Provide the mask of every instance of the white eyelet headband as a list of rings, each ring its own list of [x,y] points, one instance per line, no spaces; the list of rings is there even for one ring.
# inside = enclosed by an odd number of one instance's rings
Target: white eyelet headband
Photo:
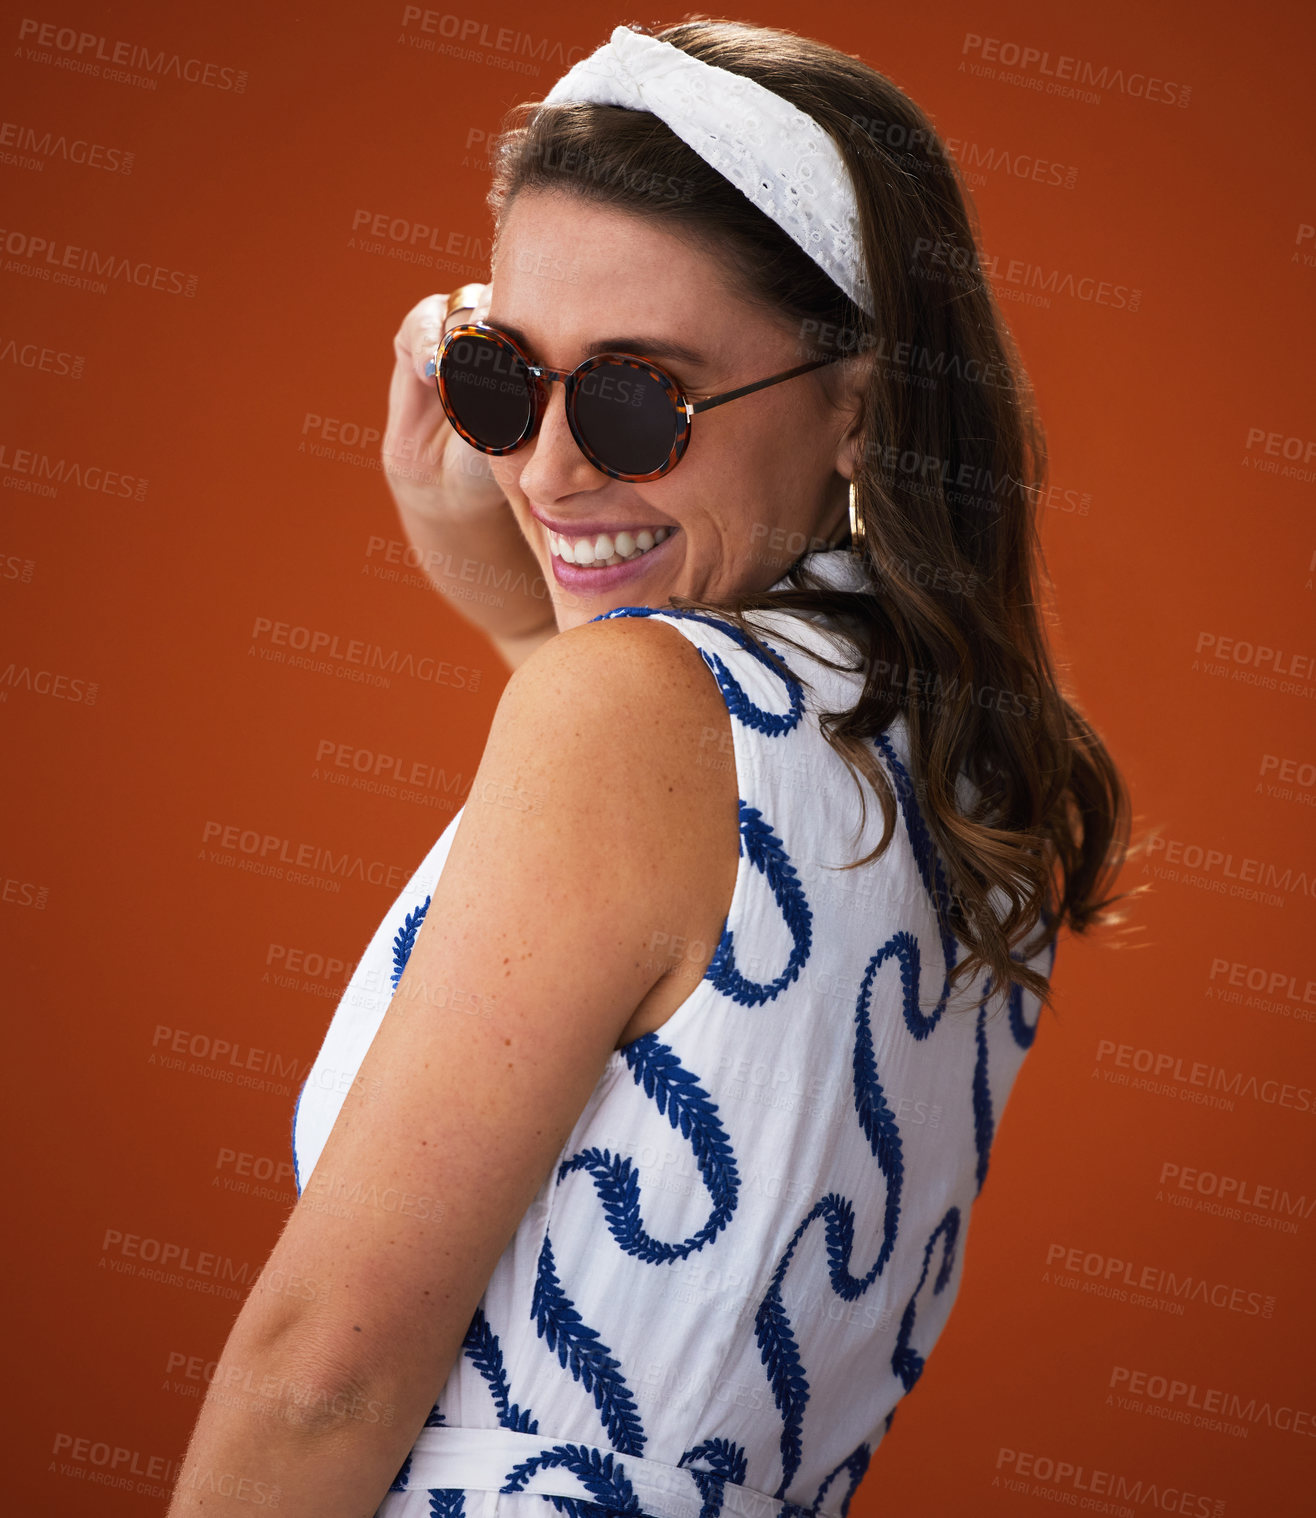
[[[669,43],[619,25],[606,43],[575,64],[545,95],[544,104],[571,102],[607,104],[651,112],[779,226],[863,309],[874,315],[867,282],[853,185],[835,141],[811,116],[752,79],[702,61]]]

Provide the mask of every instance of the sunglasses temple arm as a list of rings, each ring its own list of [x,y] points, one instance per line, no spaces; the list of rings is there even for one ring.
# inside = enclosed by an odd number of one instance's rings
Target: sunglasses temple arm
[[[690,403],[690,413],[699,413],[766,388],[833,362],[842,355],[831,355],[824,358],[812,361],[785,372],[717,396],[704,400]]]

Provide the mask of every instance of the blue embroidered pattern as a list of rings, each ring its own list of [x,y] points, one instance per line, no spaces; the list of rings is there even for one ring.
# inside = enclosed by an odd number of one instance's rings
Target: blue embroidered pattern
[[[505,1518],[530,1518],[549,1505],[566,1518],[657,1518],[680,1510],[695,1518],[847,1518],[851,1500],[947,1319],[970,1220],[1017,1070],[1037,1037],[1039,1000],[1016,983],[995,998],[991,980],[950,990],[961,947],[950,928],[948,874],[921,808],[902,718],[871,741],[897,798],[897,824],[885,855],[843,879],[833,872],[841,839],[857,839],[858,794],[806,704],[793,643],[781,669],[728,619],[689,610],[620,607],[592,620],[655,616],[696,646],[727,706],[735,748],[739,849],[735,895],[702,977],[666,1022],[618,1050],[473,1312],[456,1362],[413,1451],[399,1469],[378,1518],[486,1518],[483,1493],[496,1494]],[[359,1050],[367,997],[346,997],[293,1112],[294,1170],[299,1192],[328,1133]],[[397,988],[429,911],[446,847],[442,838],[385,920],[356,973]],[[808,665],[823,711],[853,703],[857,675]],[[480,1471],[441,1433],[480,1430]],[[1049,976],[1055,946],[1026,963]],[[856,853],[867,853],[881,834],[878,814]]]
[[[914,787],[906,768],[894,749],[888,732],[878,736],[875,743],[887,765],[912,851],[929,898],[938,914],[938,930],[946,967],[946,977],[937,1006],[926,1018],[911,1020],[907,1005],[906,1017],[916,1037],[926,1036],[938,1020],[950,994],[950,972],[958,961],[958,946],[946,923],[946,912],[952,900],[941,859],[936,853],[925,821],[917,804]]]
[[[501,1491],[511,1493],[522,1490],[529,1478],[538,1470],[553,1467],[569,1469],[597,1497],[599,1504],[614,1512],[637,1513],[641,1511],[635,1494],[611,1452],[601,1456],[597,1450],[583,1445],[564,1444],[557,1446],[514,1467]]]
[[[755,1330],[763,1365],[767,1371],[773,1398],[782,1418],[780,1449],[784,1473],[774,1495],[781,1497],[800,1464],[802,1456],[801,1431],[804,1410],[809,1399],[809,1387],[798,1345],[782,1303],[780,1278],[789,1262],[795,1240],[779,1265],[777,1274],[756,1315]]]
[[[717,989],[744,1006],[755,1006],[774,999],[795,980],[809,955],[812,939],[812,914],[784,846],[757,809],[740,800],[739,807],[741,852],[766,879],[792,938],[793,947],[783,971],[773,980],[765,984],[753,982],[744,976],[736,965],[734,947],[735,931],[726,926],[705,975]]]
[[[799,722],[803,711],[803,690],[799,680],[792,675],[783,675],[771,665],[751,639],[730,620],[691,610],[668,609],[664,610],[639,606],[627,606],[614,609],[590,620],[597,621],[623,617],[650,617],[658,614],[667,619],[686,619],[702,623],[719,630],[746,652],[784,688],[789,704],[788,712],[781,714],[766,711],[753,702],[716,652],[700,647],[699,651],[716,678],[731,716],[748,728],[769,737],[777,737],[793,730]],[[762,644],[780,659],[780,653],[764,638]]]
[[[876,1071],[870,1016],[871,995],[876,973],[885,953],[881,949],[870,961],[863,980],[855,1018],[856,1032],[853,1057],[853,1070],[856,1111],[860,1124],[886,1184],[883,1220],[883,1244],[871,1274],[874,1278],[881,1271],[896,1243],[904,1171],[903,1154],[898,1124],[887,1102]]]
[[[846,1493],[840,1505],[839,1512],[842,1518],[848,1513],[850,1502],[871,1460],[871,1449],[865,1441],[826,1476],[820,1485],[813,1505],[814,1509],[821,1506],[833,1481],[843,1473],[849,1477]]]
[[[512,1402],[500,1344],[481,1308],[477,1307],[463,1342],[463,1350],[490,1388],[500,1426],[521,1432],[538,1433],[538,1423],[527,1409],[522,1409]],[[436,1406],[431,1418],[439,1411]]]
[[[729,1482],[742,1486],[746,1479],[747,1464],[743,1447],[725,1438],[713,1438],[701,1442],[681,1455],[678,1465],[689,1469],[704,1500],[698,1518],[716,1518],[722,1509],[724,1487]],[[704,1466],[694,1466],[693,1461],[704,1461]]]
[[[607,1227],[625,1252],[653,1264],[684,1258],[710,1241],[728,1222],[735,1207],[739,1182],[735,1159],[709,1096],[652,1031],[629,1043],[622,1052],[636,1079],[660,1112],[666,1112],[672,1126],[690,1140],[697,1165],[714,1204],[709,1220],[685,1241],[673,1244],[653,1240],[641,1223],[638,1179],[631,1160],[594,1147],[580,1152],[558,1166],[558,1183],[574,1171],[585,1170],[591,1175],[604,1210]]]
[[[1036,1020],[1030,1024],[1026,1019],[1023,1008],[1024,998],[1022,986],[1016,982],[1011,989],[1008,1000],[1008,1014],[1011,1033],[1021,1049],[1027,1050],[1032,1046],[1037,1030]]]
[[[926,1279],[932,1254],[938,1239],[943,1241],[942,1263],[933,1286],[933,1294],[940,1294],[948,1284],[953,1267],[961,1217],[958,1207],[952,1206],[938,1224],[926,1243],[919,1280],[902,1317],[896,1346],[892,1358],[892,1364],[907,1392],[912,1389],[924,1369],[925,1357],[910,1346],[916,1318],[916,1305]]]
[[[976,1171],[977,1191],[981,1191],[987,1173],[990,1149],[995,1128],[988,1071],[988,1047],[986,1033],[987,1002],[990,996],[991,980],[989,975],[985,984],[982,999],[979,1004],[975,1032],[976,1054],[972,1092],[975,1143],[978,1157]]]
[[[618,1363],[595,1329],[585,1324],[563,1290],[555,1272],[553,1252],[549,1238],[545,1235],[539,1258],[539,1265],[531,1310],[538,1332],[551,1350],[556,1350],[559,1362],[593,1396],[613,1448],[627,1454],[642,1455],[645,1439],[633,1394],[617,1367]]]
[[[423,904],[412,913],[407,914],[394,939],[393,954],[393,968],[391,978],[392,989],[396,991],[415,943],[416,936],[428,910],[432,898],[428,894]]]

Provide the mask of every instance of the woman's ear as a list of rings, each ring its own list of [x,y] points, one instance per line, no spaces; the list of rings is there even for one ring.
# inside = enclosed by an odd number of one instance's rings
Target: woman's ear
[[[840,429],[836,461],[836,470],[847,479],[853,478],[858,465],[865,415],[865,399],[872,373],[873,355],[860,353],[848,357],[835,365],[834,386],[834,401],[840,417]]]

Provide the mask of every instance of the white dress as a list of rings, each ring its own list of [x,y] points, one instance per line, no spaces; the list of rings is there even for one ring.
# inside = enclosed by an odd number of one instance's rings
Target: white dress
[[[604,616],[644,615],[663,621],[698,646],[730,712],[742,846],[726,926],[704,977],[664,1025],[614,1052],[548,1178],[497,1264],[436,1406],[377,1512],[383,1518],[541,1518],[553,1509],[575,1518],[625,1513],[665,1518],[794,1518],[801,1512],[839,1518],[944,1324],[959,1286],[971,1206],[985,1178],[993,1135],[1036,1026],[1040,1001],[1017,987],[1002,999],[983,970],[947,996],[947,972],[964,950],[939,928],[933,900],[946,886],[911,784],[903,716],[872,744],[898,795],[899,817],[888,851],[861,871],[829,868],[863,856],[881,837],[882,811],[870,788],[862,833],[857,785],[818,727],[817,712],[853,705],[860,676],[832,670],[771,634],[777,626],[834,658],[842,651],[821,620],[784,612],[749,614],[793,677],[774,671],[727,621],[699,613],[622,606]],[[337,1009],[293,1115],[293,1146],[298,1192],[305,1186],[397,984],[462,813],[456,814],[376,930]],[[845,549],[808,556],[834,584],[856,584],[862,571]],[[1049,977],[1054,945],[1028,962]]]

